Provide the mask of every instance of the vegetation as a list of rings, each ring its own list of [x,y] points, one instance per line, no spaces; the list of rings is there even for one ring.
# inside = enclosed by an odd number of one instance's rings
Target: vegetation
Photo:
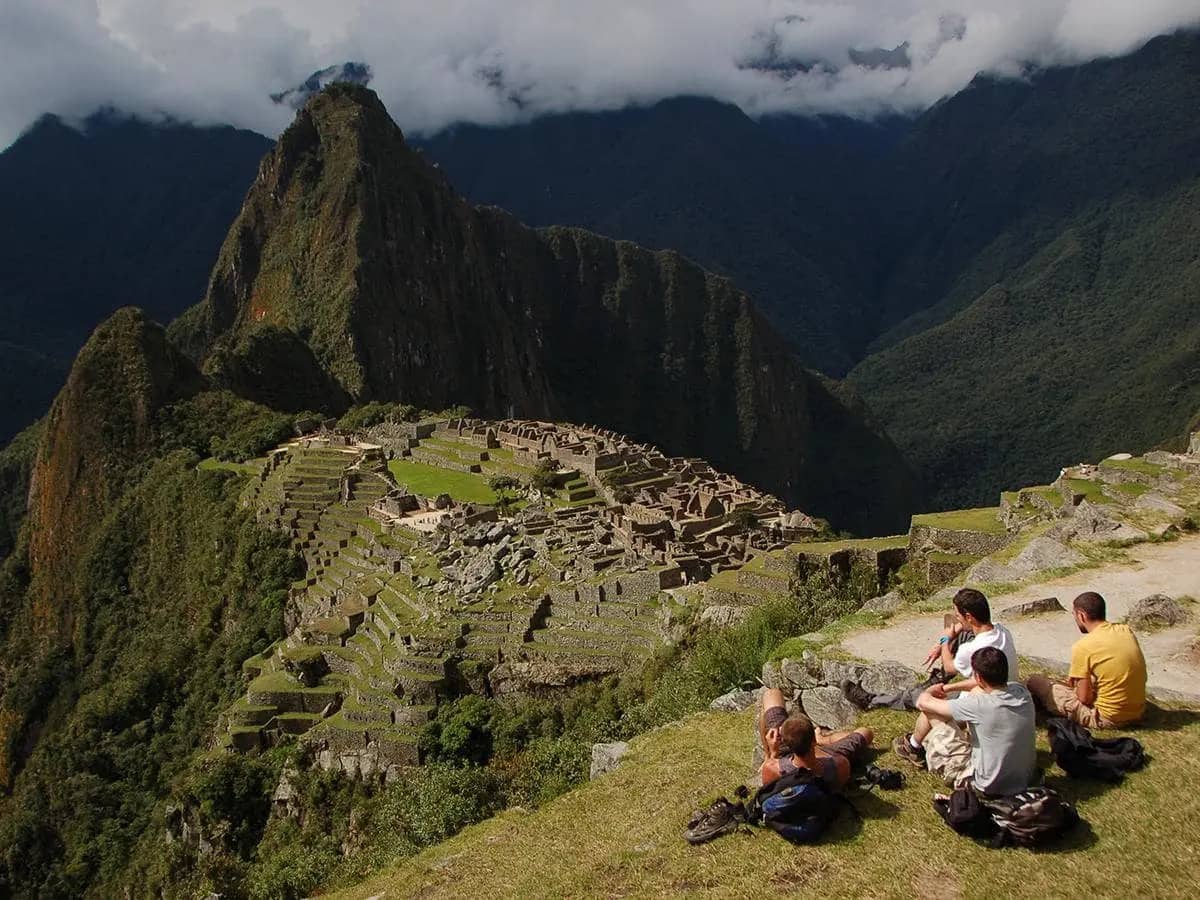
[[[955,510],[939,513],[920,514],[912,518],[913,525],[952,531],[972,531],[999,534],[1004,532],[1004,526],[999,517],[999,509],[995,507]]]
[[[425,496],[436,496],[444,493],[461,502],[470,502],[486,504],[494,504],[497,500],[497,493],[488,486],[488,481],[480,474],[455,471],[411,460],[394,459],[389,462],[389,470],[398,483],[406,485],[415,493]]]
[[[817,891],[827,896],[1108,896],[1118,892],[1150,897],[1177,897],[1192,880],[1192,836],[1200,824],[1191,749],[1200,738],[1200,713],[1156,708],[1138,735],[1155,761],[1116,787],[1074,781],[1053,768],[1048,782],[1077,804],[1087,824],[1076,830],[1057,851],[992,850],[952,834],[930,807],[931,793],[945,789],[934,776],[905,768],[909,783],[900,792],[853,792],[850,797],[862,820],[841,814],[827,838],[815,846],[791,847],[768,831],[723,837],[703,847],[690,847],[679,836],[692,810],[749,779],[753,742],[753,714],[704,713],[637,739],[621,768],[534,812],[505,812],[337,896],[345,897],[392,896],[453,897],[482,892],[492,896],[666,896],[685,893],[757,898],[768,884],[785,893]],[[911,714],[874,710],[861,719],[877,732],[878,766],[903,767],[888,748],[892,738],[911,728]],[[1050,766],[1044,733],[1039,735],[1039,763]],[[1148,821],[1161,821],[1164,828],[1146,829]]]

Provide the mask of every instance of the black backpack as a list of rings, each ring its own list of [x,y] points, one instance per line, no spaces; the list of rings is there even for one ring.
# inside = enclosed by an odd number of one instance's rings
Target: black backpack
[[[982,802],[998,828],[998,833],[992,840],[992,846],[1003,846],[1007,844],[1024,847],[1036,847],[1056,839],[1079,823],[1080,818],[1075,808],[1052,789],[1044,787],[1032,787],[1015,795],[994,799],[986,799]]]
[[[995,798],[982,797],[970,786],[956,789],[950,796],[936,796],[933,802],[934,808],[947,824],[959,834],[988,844],[993,847],[1012,846],[1035,847],[1054,840],[1076,825],[1080,820],[1075,808],[1049,787],[1032,787],[1015,795]]]
[[[1146,764],[1146,758],[1142,744],[1134,738],[1095,739],[1087,728],[1064,718],[1052,718],[1046,724],[1051,751],[1058,765],[1071,776],[1113,782],[1120,781],[1127,772],[1138,770]]]
[[[759,789],[750,805],[748,816],[750,823],[766,825],[792,843],[812,843],[819,839],[835,816],[838,805],[838,797],[823,778],[806,769],[802,769],[790,773]]]

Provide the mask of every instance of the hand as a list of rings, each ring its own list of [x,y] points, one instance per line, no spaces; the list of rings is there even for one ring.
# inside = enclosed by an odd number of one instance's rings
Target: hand
[[[928,693],[935,698],[940,699],[946,699],[947,695],[946,686],[941,683],[937,683],[929,687]]]
[[[931,668],[941,655],[941,644],[935,644],[929,652],[924,661],[924,667],[927,669]]]
[[[780,743],[780,733],[778,728],[768,728],[765,734],[765,744],[766,755],[769,759],[777,756]]]

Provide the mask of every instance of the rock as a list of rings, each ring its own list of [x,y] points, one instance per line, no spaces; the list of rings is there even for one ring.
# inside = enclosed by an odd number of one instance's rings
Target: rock
[[[780,664],[780,671],[781,681],[780,688],[786,691],[801,690],[816,686],[820,683],[812,673],[803,661],[792,659],[784,659]]]
[[[827,636],[821,632],[811,632],[800,636],[799,640],[804,642],[816,644],[823,644],[827,642]]]
[[[464,568],[462,578],[464,591],[468,593],[480,591],[500,578],[502,574],[501,568],[493,558],[485,554],[481,554]]]
[[[763,666],[761,676],[761,680],[765,688],[772,689],[783,689],[784,682],[781,672],[781,661],[767,661]]]
[[[759,692],[750,690],[732,690],[713,700],[708,708],[715,711],[732,712],[740,712],[756,704]]]
[[[866,666],[834,659],[824,659],[821,664],[821,683],[837,688],[844,680],[848,680],[859,683],[867,669]]]
[[[1190,611],[1176,601],[1162,594],[1154,594],[1141,599],[1134,606],[1126,617],[1126,623],[1132,627],[1142,629],[1174,626],[1189,621],[1191,617]]]
[[[704,608],[700,613],[699,621],[717,627],[727,627],[739,624],[745,620],[753,610],[753,607],[747,606],[721,605],[712,605]]]
[[[1187,513],[1184,509],[1161,494],[1154,492],[1148,492],[1139,497],[1134,504],[1135,508],[1141,510],[1149,510],[1163,513],[1171,517],[1181,517]]]
[[[595,779],[618,768],[621,760],[629,751],[628,743],[621,741],[609,743],[597,743],[592,745],[592,754],[589,778]]]
[[[1084,542],[1133,541],[1146,539],[1147,535],[1144,531],[1113,519],[1096,505],[1084,500],[1075,509],[1071,517],[1047,532],[1047,536],[1061,540],[1072,540]]]
[[[863,611],[889,615],[897,611],[903,604],[903,598],[899,591],[891,591],[883,595],[868,600],[862,607]]]
[[[842,694],[839,688],[831,686],[822,686],[803,691],[801,695],[801,704],[805,713],[815,724],[831,730],[844,730],[854,727],[859,712]]]
[[[858,682],[863,689],[874,695],[887,695],[896,694],[911,688],[921,680],[917,672],[894,660],[885,660],[867,668]]]
[[[966,581],[978,584],[1019,582],[1043,571],[1076,566],[1084,562],[1083,556],[1060,541],[1045,535],[1034,539],[1007,563],[999,563],[987,557],[968,570]]]
[[[1001,616],[1008,617],[1030,616],[1050,612],[1066,612],[1064,608],[1056,597],[1051,597],[1028,601],[1010,606],[1001,611]]]

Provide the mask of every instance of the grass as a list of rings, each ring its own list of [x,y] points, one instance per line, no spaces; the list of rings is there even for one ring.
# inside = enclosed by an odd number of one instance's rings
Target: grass
[[[999,507],[966,509],[916,515],[912,519],[912,525],[952,531],[970,531],[997,534],[1004,533],[1004,524],[999,520]]]
[[[1086,500],[1094,504],[1108,504],[1113,502],[1111,498],[1102,493],[1102,483],[1088,479],[1067,479],[1067,483],[1074,493],[1083,495]]]
[[[433,897],[669,896],[679,894],[731,898],[817,893],[830,897],[1036,897],[1097,896],[1179,897],[1191,895],[1200,852],[1193,838],[1200,826],[1200,774],[1192,763],[1200,735],[1200,712],[1156,709],[1139,736],[1153,761],[1117,787],[1068,780],[1058,769],[1048,770],[1048,782],[1076,802],[1086,823],[1053,851],[990,850],[951,833],[931,809],[930,798],[941,783],[928,774],[907,769],[908,785],[897,793],[850,794],[863,820],[842,815],[821,844],[795,847],[767,832],[730,835],[698,848],[687,845],[680,836],[691,811],[750,777],[753,714],[704,713],[634,739],[630,755],[616,772],[586,784],[536,811],[509,810],[381,873],[340,896]],[[876,744],[883,747],[912,725],[910,714],[876,710],[861,719],[877,731]],[[882,766],[902,766],[889,749],[874,760]],[[1039,736],[1040,763],[1049,765],[1044,735]]]
[[[409,460],[391,460],[388,464],[391,473],[398,483],[407,485],[412,492],[424,496],[435,496],[444,493],[461,502],[469,502],[492,505],[497,501],[497,495],[488,486],[486,478],[478,474],[455,471]]]
[[[1156,477],[1165,471],[1165,467],[1161,465],[1147,462],[1139,457],[1126,460],[1104,460],[1098,465],[1102,468],[1122,469]]]
[[[197,468],[203,471],[228,471],[244,477],[252,477],[258,475],[264,460],[258,460],[242,463],[218,460],[214,456],[198,462]]]
[[[841,550],[855,549],[870,550],[894,549],[907,547],[909,542],[908,534],[885,537],[812,542],[802,542],[789,545],[789,550],[795,553],[826,555]]]

